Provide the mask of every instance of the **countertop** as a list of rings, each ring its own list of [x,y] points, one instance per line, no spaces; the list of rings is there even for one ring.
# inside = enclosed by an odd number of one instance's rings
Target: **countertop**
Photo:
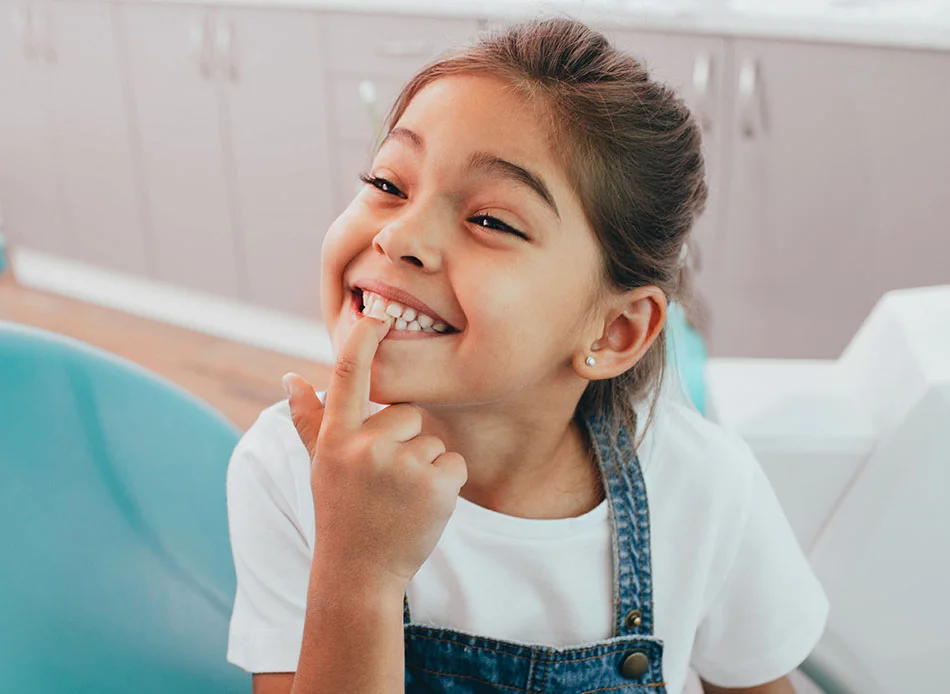
[[[143,2],[322,11],[469,18],[489,21],[543,15],[566,14],[602,27],[613,26],[642,30],[738,37],[754,37],[803,41],[942,50],[950,50],[950,0],[577,0],[111,0],[117,3],[138,3]]]

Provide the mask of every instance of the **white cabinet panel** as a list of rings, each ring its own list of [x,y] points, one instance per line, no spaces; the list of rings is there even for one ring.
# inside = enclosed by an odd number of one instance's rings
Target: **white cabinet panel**
[[[49,24],[51,112],[59,146],[67,222],[73,242],[73,255],[78,259],[119,270],[142,274],[148,274],[148,256],[142,221],[122,79],[119,52],[114,32],[110,4],[93,2],[77,3],[60,0],[52,3]]]
[[[321,243],[332,220],[333,187],[327,141],[326,93],[319,16],[312,13],[278,12],[263,10],[229,10],[217,18],[215,33],[221,49],[219,57],[228,117],[238,215],[236,224],[244,239],[249,300],[261,305],[314,318],[320,315],[319,291]]]
[[[10,242],[57,254],[69,254],[72,242],[64,223],[58,153],[50,116],[50,96],[47,29],[49,12],[44,4],[33,2],[9,2],[0,7],[0,115],[0,200],[5,230]]]
[[[720,323],[716,351],[723,355],[785,357],[837,357],[883,292],[897,288],[950,282],[950,220],[942,204],[950,194],[950,139],[945,134],[950,115],[950,53],[789,43],[775,41],[735,40],[735,73],[727,85],[733,104],[731,182],[722,232],[729,260],[728,277],[736,300],[760,304],[754,312],[732,311],[727,324]]]
[[[332,70],[361,75],[387,75],[405,80],[422,66],[446,50],[473,39],[478,31],[478,22],[474,19],[457,19],[383,15],[379,14],[328,14],[320,16],[326,39],[326,54]]]
[[[239,240],[232,230],[232,210],[227,183],[228,173],[218,89],[225,87],[216,80],[212,12],[197,6],[127,3],[118,8],[124,20],[133,105],[138,120],[147,211],[157,279],[229,297],[239,297],[242,293],[238,267],[243,265]]]

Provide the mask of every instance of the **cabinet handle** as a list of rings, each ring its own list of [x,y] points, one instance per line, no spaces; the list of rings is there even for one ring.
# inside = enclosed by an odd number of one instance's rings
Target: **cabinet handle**
[[[741,66],[738,78],[739,114],[741,134],[748,139],[756,137],[756,120],[758,101],[758,67],[754,59],[746,59]]]
[[[693,79],[693,87],[700,124],[703,132],[710,132],[712,125],[712,119],[709,113],[709,88],[712,70],[712,58],[705,53],[697,56],[694,62]]]
[[[238,76],[234,52],[234,32],[232,20],[220,21],[217,25],[215,42],[218,60],[221,65],[225,75],[232,81],[236,81]]]
[[[208,34],[207,30],[208,20],[207,14],[203,14],[200,18],[194,21],[190,26],[189,35],[192,52],[202,78],[207,79],[211,76],[211,69],[209,57]]]
[[[379,133],[382,127],[382,122],[378,110],[378,95],[376,86],[374,82],[370,80],[364,80],[359,83],[358,88],[360,99],[367,117],[373,129],[375,137]]]
[[[424,40],[394,40],[384,42],[377,45],[376,50],[377,54],[388,57],[423,57],[429,55],[433,52],[434,47],[432,43]]]
[[[31,8],[27,5],[19,5],[13,8],[12,24],[14,36],[22,40],[22,48],[24,56],[28,60],[32,60],[35,54],[32,36],[32,25]]]

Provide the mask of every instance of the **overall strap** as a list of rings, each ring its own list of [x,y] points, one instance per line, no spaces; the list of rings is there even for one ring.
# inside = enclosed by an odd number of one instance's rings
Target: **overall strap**
[[[610,424],[604,415],[595,415],[586,421],[595,455],[600,466],[610,510],[613,556],[614,636],[641,635],[652,635],[654,626],[649,508],[645,483],[630,433],[624,426],[620,428],[616,441],[610,441]]]

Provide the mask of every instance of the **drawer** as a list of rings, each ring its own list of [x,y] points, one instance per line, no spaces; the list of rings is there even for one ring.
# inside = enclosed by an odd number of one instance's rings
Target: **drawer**
[[[326,14],[321,17],[327,61],[330,72],[346,72],[361,75],[388,75],[405,81],[421,67],[446,50],[476,38],[480,28],[476,19],[437,18],[367,14]]]

